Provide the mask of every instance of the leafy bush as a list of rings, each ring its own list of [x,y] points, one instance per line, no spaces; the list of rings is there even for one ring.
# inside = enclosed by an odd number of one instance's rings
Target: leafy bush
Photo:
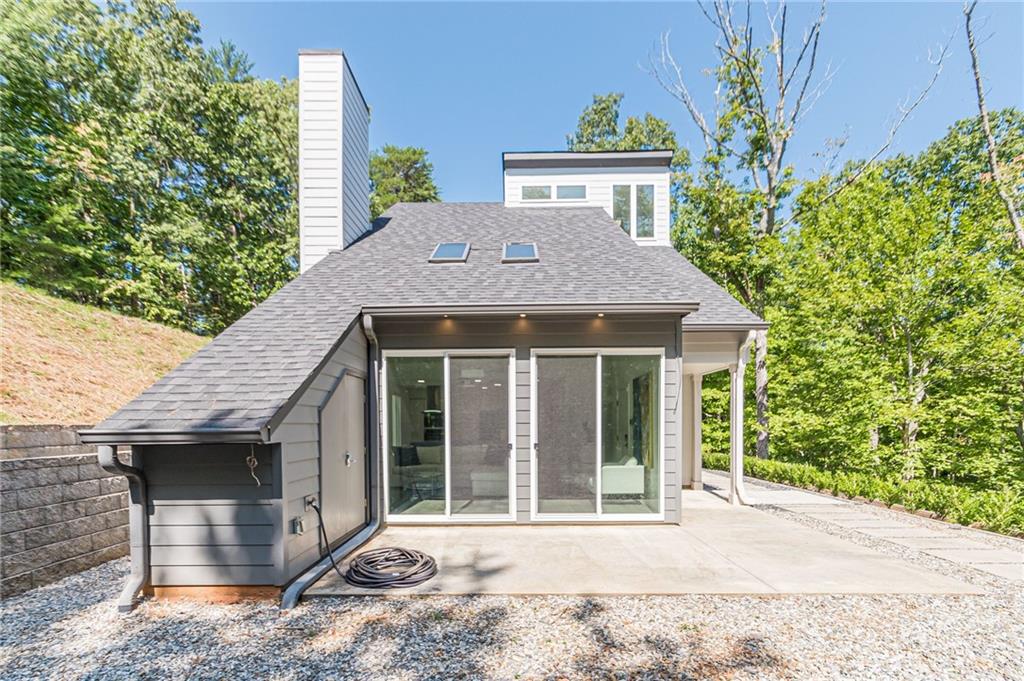
[[[823,470],[809,465],[770,460],[747,458],[744,462],[744,472],[752,477],[799,487],[812,487],[835,494],[841,493],[851,497],[858,496],[881,501],[889,505],[898,504],[912,510],[922,509],[934,512],[949,521],[965,525],[977,524],[989,530],[1011,535],[1024,536],[1024,492],[1008,486],[1001,489],[980,489],[933,480],[904,480],[875,477],[861,472]],[[729,456],[721,454],[705,454],[703,460],[707,468],[718,470],[729,470]]]

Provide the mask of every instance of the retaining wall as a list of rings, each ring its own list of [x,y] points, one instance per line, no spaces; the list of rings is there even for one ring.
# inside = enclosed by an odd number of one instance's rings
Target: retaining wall
[[[121,476],[111,476],[98,466],[95,447],[81,444],[76,432],[78,426],[0,426],[0,596],[9,596],[56,580],[128,553],[127,480]]]

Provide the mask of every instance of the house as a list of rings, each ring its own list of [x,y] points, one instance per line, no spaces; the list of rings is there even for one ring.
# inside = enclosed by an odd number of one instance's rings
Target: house
[[[104,464],[130,478],[133,570],[120,604],[128,609],[141,589],[159,595],[208,589],[284,591],[287,604],[327,568],[325,550],[343,556],[389,523],[677,523],[680,490],[701,485],[701,376],[714,371],[731,371],[733,499],[742,497],[742,384],[752,333],[767,325],[676,252],[669,241],[669,151],[505,153],[503,203],[396,205],[371,225],[368,206],[368,110],[345,56],[336,50],[300,53],[300,275],[107,420],[80,436],[99,447]],[[130,463],[117,459],[116,447],[131,446]]]

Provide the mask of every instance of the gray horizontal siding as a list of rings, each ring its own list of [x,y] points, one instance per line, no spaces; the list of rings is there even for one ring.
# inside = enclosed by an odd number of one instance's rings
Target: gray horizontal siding
[[[477,318],[419,321],[379,320],[375,322],[382,348],[390,350],[413,349],[514,349],[516,380],[516,460],[515,465],[517,522],[528,523],[530,513],[530,432],[531,350],[553,348],[663,348],[665,353],[665,417],[663,427],[665,458],[665,484],[664,497],[666,522],[677,522],[679,509],[679,421],[680,417],[678,363],[679,317],[632,317],[596,319],[588,316],[575,318],[494,320]]]
[[[136,447],[135,451],[147,477],[150,506],[149,510],[151,577],[153,586],[239,584],[281,584],[281,563],[277,547],[281,539],[281,492],[279,455],[272,446],[224,445],[162,445]],[[260,462],[254,471],[259,481],[254,480],[246,461],[251,451]]]
[[[290,580],[318,560],[321,550],[316,514],[305,510],[304,498],[309,495],[320,495],[318,411],[345,371],[365,375],[368,365],[367,342],[361,329],[357,326],[352,329],[297,401],[271,436],[272,440],[281,444],[283,485],[283,498],[280,523],[285,529],[281,550],[285,577]],[[292,534],[291,529],[292,520],[299,517],[303,518],[306,530],[302,535]]]

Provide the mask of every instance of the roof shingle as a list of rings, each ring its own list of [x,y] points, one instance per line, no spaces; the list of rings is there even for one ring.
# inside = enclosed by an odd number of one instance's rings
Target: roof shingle
[[[162,430],[257,430],[265,426],[305,381],[358,316],[363,306],[699,301],[699,310],[683,319],[687,327],[727,325],[754,328],[765,324],[670,247],[636,245],[601,208],[508,208],[500,204],[396,204],[380,220],[372,232],[343,251],[333,253],[238,320],[207,345],[97,427],[96,431]],[[428,263],[437,242],[466,240],[473,245],[466,263]],[[536,241],[541,261],[533,263],[500,263],[504,241]]]

